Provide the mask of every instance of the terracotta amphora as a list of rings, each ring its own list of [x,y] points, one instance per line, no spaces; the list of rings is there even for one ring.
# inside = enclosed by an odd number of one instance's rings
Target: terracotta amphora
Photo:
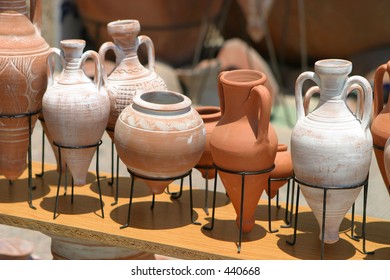
[[[390,98],[385,105],[384,103],[383,86],[383,79],[386,72],[390,75],[390,60],[387,64],[383,64],[378,67],[375,73],[374,84],[374,104],[373,119],[371,127],[371,131],[373,139],[374,149],[375,154],[378,165],[384,182],[390,195],[390,181],[385,169],[384,154],[383,150],[385,146],[387,140],[390,136],[390,105],[389,107]]]
[[[291,178],[293,175],[293,169],[291,155],[290,151],[288,151],[288,146],[285,144],[278,144],[276,156],[274,163],[275,167],[270,174],[270,178],[275,179],[280,179],[271,181],[270,192],[268,194],[268,188],[265,189],[266,193],[272,198],[277,194],[278,190],[288,182],[288,178]],[[287,180],[280,180],[285,178]]]
[[[166,179],[183,175],[194,167],[199,160],[203,152],[206,139],[206,131],[202,120],[196,110],[191,107],[191,100],[182,94],[170,91],[151,91],[138,94],[133,98],[134,102],[123,110],[118,119],[115,128],[115,146],[120,158],[130,170],[140,175],[156,179]],[[144,180],[153,195],[162,193],[171,181]]]
[[[51,53],[48,59],[49,75],[48,80],[49,82],[47,90],[43,98],[43,113],[46,125],[54,142],[59,145],[70,147],[83,147],[97,144],[100,140],[105,130],[109,115],[109,98],[107,93],[102,84],[102,75],[100,59],[98,54],[93,51],[87,51],[83,53],[85,42],[84,40],[63,40],[60,42],[62,51],[56,48],[51,48]],[[89,166],[96,150],[96,147],[78,149],[61,148],[61,154],[69,169],[73,177],[75,185],[85,185]],[[87,58],[93,59],[96,65],[94,82],[89,79],[84,73],[82,69],[84,63]],[[53,68],[52,59],[54,55],[60,56],[63,68],[57,80],[53,78]]]
[[[264,85],[266,77],[262,72],[251,70],[234,70],[220,73],[218,80],[218,91],[222,117],[214,129],[210,141],[211,154],[214,162],[218,167],[232,171],[260,171],[272,168],[276,155],[278,143],[277,135],[270,123],[272,100],[271,95]],[[242,215],[243,219],[242,232],[249,232],[253,229],[255,222],[254,213],[262,193],[267,186],[270,172],[261,174],[245,176],[245,191],[243,200],[244,206]],[[237,214],[236,224],[239,225],[241,198],[241,175],[223,172],[219,170],[218,173]]]
[[[41,36],[40,32],[42,4],[41,0],[30,1],[30,13],[29,18],[25,1],[0,1],[0,107],[0,114],[5,118],[0,118],[0,174],[11,180],[19,178],[27,166],[27,154],[29,143],[29,118],[27,114],[31,114],[31,129],[33,129],[42,106],[42,97],[47,87],[47,74],[46,59],[49,53],[49,46]],[[14,118],[4,117],[10,115],[19,117]]]
[[[295,176],[301,183],[301,190],[308,204],[311,208],[320,226],[322,226],[324,188],[327,188],[325,230],[324,243],[335,243],[339,238],[339,227],[343,218],[356,199],[362,188],[362,184],[368,176],[372,153],[372,137],[369,129],[372,107],[372,90],[370,84],[365,78],[358,76],[348,77],[352,70],[352,63],[348,61],[339,59],[327,59],[315,62],[315,72],[308,71],[301,74],[296,81],[295,95],[297,114],[297,122],[293,129],[291,139],[291,153]],[[303,83],[308,80],[312,80],[319,86],[320,99],[315,109],[311,112],[305,111],[302,96]],[[364,94],[364,108],[361,119],[348,108],[346,98],[350,91],[356,88],[357,84]],[[352,186],[359,186],[351,189],[346,189]]]
[[[213,131],[216,125],[221,117],[221,112],[219,106],[199,106],[195,108],[201,117],[204,123],[206,130],[206,141],[203,154],[195,167],[197,170],[201,172],[203,178],[208,179],[213,179],[215,176],[215,169],[213,166],[214,163],[212,158],[210,146],[210,139]]]
[[[111,73],[103,73],[104,84],[109,94],[111,107],[110,112],[110,116],[107,127],[107,132],[113,141],[115,125],[118,117],[125,107],[131,104],[135,95],[143,92],[150,91],[167,90],[166,84],[163,80],[155,71],[155,59],[153,42],[149,37],[142,35],[138,36],[140,29],[140,23],[136,20],[120,20],[107,23],[107,29],[114,42],[107,42],[102,45],[98,51],[102,61],[104,61],[107,51],[112,50],[116,56],[116,65]],[[148,55],[148,64],[147,68],[140,63],[137,52],[141,44],[145,44]]]

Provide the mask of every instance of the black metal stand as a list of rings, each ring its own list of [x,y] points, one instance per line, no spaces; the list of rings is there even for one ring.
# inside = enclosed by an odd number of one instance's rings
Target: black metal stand
[[[269,177],[268,184],[268,193],[269,195],[271,191],[271,183],[275,181],[287,181],[287,189],[286,200],[285,221],[285,225],[280,226],[283,228],[287,228],[291,227],[291,223],[293,210],[294,192],[295,186],[294,176],[293,175],[285,178],[273,178]],[[268,194],[268,215],[269,228],[269,232],[274,233],[278,232],[278,230],[272,230],[271,223],[271,198]],[[292,180],[292,188],[291,203],[291,207],[290,211],[288,211],[289,205],[289,200],[290,186]],[[276,198],[276,202],[277,208],[280,208],[279,203],[279,190],[278,190]],[[290,218],[288,218],[288,213],[290,213]]]
[[[28,190],[29,188],[28,197],[28,201],[30,208],[34,209],[35,211],[36,207],[32,205],[32,192],[36,187],[32,185],[32,143],[31,139],[32,135],[32,116],[36,115],[40,113],[42,109],[40,109],[34,112],[18,114],[2,114],[1,113],[0,118],[6,118],[10,119],[17,118],[23,118],[28,117],[29,126],[28,155]],[[11,186],[12,185],[12,181],[10,181]]]
[[[42,144],[41,167],[41,173],[36,173],[35,176],[38,177],[43,177],[44,173],[45,155],[45,133],[43,127],[42,128]],[[43,118],[39,117],[38,116],[38,120],[42,123],[46,121]]]
[[[150,177],[138,174],[128,169],[127,169],[131,176],[131,185],[129,203],[128,212],[127,223],[121,226],[120,229],[122,229],[130,226],[130,219],[132,203],[134,187],[134,184],[135,178],[138,178],[146,180],[157,181],[172,181],[180,179],[181,181],[181,191],[182,189],[183,179],[188,176],[189,177],[190,197],[190,214],[191,220],[193,224],[200,225],[200,223],[195,221],[194,222],[193,211],[193,207],[192,186],[192,170],[189,171],[184,174],[179,176],[166,178],[162,178]],[[155,196],[153,193],[152,204],[151,209],[153,210],[154,208]],[[173,198],[178,198],[181,196],[177,196]]]
[[[219,171],[232,174],[240,175],[241,177],[241,197],[240,206],[239,229],[239,234],[238,249],[237,253],[240,253],[241,249],[242,237],[242,226],[243,218],[244,204],[245,182],[245,177],[248,176],[253,175],[257,175],[271,172],[275,167],[274,165],[270,168],[262,170],[256,171],[235,171],[229,170],[219,167],[218,166],[214,164],[215,172],[213,200],[212,213],[211,226],[209,227],[203,226],[203,229],[208,230],[212,230],[214,227],[215,214],[216,194],[217,181],[218,171]]]
[[[83,149],[96,147],[97,151],[96,152],[96,175],[98,187],[99,195],[101,210],[102,218],[104,218],[103,204],[101,190],[100,184],[99,169],[99,148],[102,143],[102,139],[98,143],[90,145],[80,146],[67,146],[61,145],[55,142],[52,143],[56,146],[57,146],[58,150],[59,162],[62,163],[61,149]],[[59,176],[57,189],[53,219],[57,218],[56,212],[57,214],[58,201],[59,191],[61,183],[62,171],[62,164],[60,164],[59,171]],[[73,180],[73,176],[72,179],[72,184],[71,203],[73,204],[74,185]],[[65,183],[65,188],[66,188],[67,183],[66,185]],[[65,189],[65,194],[66,194],[66,190]]]
[[[195,168],[204,169],[206,173],[205,182],[205,195],[204,208],[203,208],[207,216],[208,214],[209,216],[208,201],[208,182],[209,178],[208,178],[210,170],[213,170],[214,168],[214,166],[204,165],[196,165]]]
[[[368,190],[368,175],[365,180],[359,184],[343,186],[319,186],[308,184],[299,180],[295,176],[294,180],[298,183],[297,192],[296,212],[295,217],[294,229],[293,242],[285,241],[290,245],[295,245],[296,241],[297,230],[298,216],[299,204],[300,186],[301,184],[308,187],[315,188],[323,190],[323,212],[322,219],[321,242],[321,259],[324,259],[324,249],[325,241],[324,243],[326,220],[326,198],[328,190],[336,190],[354,189],[362,186],[364,187],[363,200],[364,205],[363,208],[362,236],[361,237],[363,241],[363,252],[366,254],[372,254],[375,252],[366,252],[366,240],[365,236],[366,216],[367,198]],[[354,228],[352,225],[351,232],[351,236],[354,240],[353,232]],[[352,224],[354,226],[354,218]],[[354,204],[352,210],[354,211]]]

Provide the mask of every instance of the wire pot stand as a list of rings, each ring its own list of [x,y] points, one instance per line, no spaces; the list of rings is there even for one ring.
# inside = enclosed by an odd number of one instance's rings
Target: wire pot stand
[[[146,180],[157,181],[168,181],[181,180],[180,192],[179,195],[175,194],[171,195],[172,198],[176,199],[180,197],[182,192],[183,183],[183,179],[188,176],[189,180],[190,194],[190,215],[192,224],[200,225],[200,223],[194,220],[193,209],[192,185],[192,169],[187,172],[183,174],[178,176],[161,178],[146,176],[136,173],[129,169],[127,169],[131,177],[131,186],[130,193],[128,210],[127,223],[121,226],[120,229],[123,229],[130,226],[131,211],[135,179],[138,178]],[[152,197],[152,201],[151,210],[155,209],[154,208],[155,198],[155,194],[154,193]]]
[[[102,196],[100,184],[99,169],[99,148],[102,143],[102,139],[98,143],[89,145],[79,146],[69,146],[61,145],[55,142],[52,143],[58,148],[58,150],[59,162],[62,163],[61,149],[83,149],[96,147],[96,175],[98,187],[100,204],[101,208],[101,214],[102,218],[104,218],[104,214]],[[59,192],[61,183],[62,171],[62,164],[60,164],[59,169],[59,174],[57,190],[54,210],[53,219],[56,219],[57,215],[58,201]],[[73,203],[74,191],[74,187],[73,176],[72,179],[71,200],[72,205]],[[66,189],[66,183],[65,185],[65,191]],[[66,195],[66,190],[65,193]]]
[[[32,112],[17,114],[2,114],[1,113],[0,118],[12,119],[17,118],[28,118],[29,127],[28,148],[28,201],[29,207],[35,210],[36,208],[32,203],[32,191],[37,187],[32,185],[32,148],[31,150],[32,145],[32,116],[39,114],[42,110],[43,109],[39,109],[39,110]],[[12,181],[10,179],[9,181],[10,185],[12,185]]]
[[[283,228],[289,228],[292,226],[291,221],[292,221],[293,209],[294,194],[295,186],[294,175],[289,176],[281,178],[275,178],[269,177],[268,182],[268,193],[269,195],[271,191],[271,183],[277,181],[287,181],[286,203],[285,217],[284,219],[285,225],[280,226]],[[279,231],[277,230],[272,230],[271,221],[271,198],[268,194],[268,213],[269,231],[271,233],[275,233]],[[279,210],[280,207],[279,202],[279,191],[278,189],[276,196],[276,206]],[[289,198],[291,184],[292,186],[291,197],[291,204],[290,206],[290,196]],[[289,212],[289,209],[288,211],[289,206],[291,207]],[[292,184],[291,183],[292,180]]]
[[[324,244],[326,213],[326,198],[328,190],[339,190],[354,189],[362,186],[364,187],[363,196],[363,212],[362,231],[362,235],[358,238],[362,238],[362,242],[363,252],[366,254],[374,254],[374,252],[366,252],[366,242],[365,233],[366,219],[367,198],[368,190],[368,180],[369,176],[367,175],[366,179],[362,182],[357,184],[352,185],[340,186],[320,186],[308,184],[304,182],[299,180],[295,176],[294,179],[298,184],[297,189],[297,196],[295,214],[294,228],[293,241],[286,241],[286,243],[292,246],[295,245],[296,241],[297,231],[299,202],[300,188],[301,184],[312,188],[323,189],[323,212],[322,219],[321,242],[321,260],[325,259],[324,258]],[[351,233],[351,239],[358,240],[353,234],[354,226],[354,210],[355,202],[352,207]]]
[[[245,177],[247,176],[263,174],[271,172],[275,167],[274,163],[270,168],[257,171],[234,171],[222,168],[214,164],[215,172],[213,198],[211,227],[203,226],[203,229],[208,230],[212,230],[214,227],[215,214],[216,194],[217,181],[218,171],[232,174],[241,175],[241,196],[240,207],[239,228],[239,237],[237,249],[237,253],[241,253],[242,233],[243,216],[244,206],[245,183]],[[270,220],[270,211],[268,214]]]

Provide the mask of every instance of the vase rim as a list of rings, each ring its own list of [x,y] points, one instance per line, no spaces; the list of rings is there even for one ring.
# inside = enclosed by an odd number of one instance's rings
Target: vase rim
[[[150,110],[163,111],[176,111],[185,109],[191,106],[192,102],[188,97],[182,94],[172,91],[167,90],[167,91],[162,90],[160,91],[152,91],[144,92],[140,94],[136,94],[133,100],[133,103],[139,106]]]
[[[110,22],[107,24],[107,28],[109,33],[128,33],[129,31],[130,30],[138,32],[140,31],[140,24],[138,20],[134,19],[126,19],[122,20],[118,20]]]
[[[210,122],[215,120],[219,120],[221,117],[221,112],[220,107],[216,106],[199,106],[195,108],[198,113],[199,113],[201,117],[205,122],[209,121]]]
[[[336,74],[340,74],[345,73],[349,74],[352,70],[352,62],[349,61],[344,59],[324,59],[315,62],[315,72],[331,74],[333,73]]]
[[[252,87],[262,84],[264,84],[266,80],[266,76],[263,72],[255,70],[249,69],[239,69],[235,70],[225,71],[220,74],[220,79],[223,83],[231,85],[247,86]]]
[[[83,48],[83,50],[86,44],[86,41],[82,39],[64,39],[66,40],[61,40],[60,43],[61,47],[71,48],[75,48],[76,49]]]

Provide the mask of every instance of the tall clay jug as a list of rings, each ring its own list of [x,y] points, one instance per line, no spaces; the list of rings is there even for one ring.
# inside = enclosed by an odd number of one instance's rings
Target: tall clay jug
[[[373,139],[375,156],[384,182],[390,195],[390,183],[389,178],[386,172],[384,162],[384,148],[387,140],[390,136],[390,124],[389,120],[390,114],[390,107],[389,105],[390,99],[388,99],[387,104],[384,104],[383,85],[383,78],[386,71],[390,76],[390,61],[385,64],[379,66],[376,71],[374,81],[374,104],[373,121],[371,126],[371,130]]]
[[[234,70],[222,72],[218,79],[218,91],[222,116],[211,135],[210,144],[211,152],[214,162],[218,167],[232,171],[259,171],[269,169],[273,166],[277,150],[278,142],[277,136],[273,128],[270,124],[271,106],[271,98],[270,94],[264,85],[266,77],[263,73],[253,70]],[[243,200],[242,227],[242,232],[251,232],[255,223],[254,213],[261,195],[268,184],[269,172],[262,174],[245,176],[245,191]],[[223,172],[219,170],[218,173],[237,214],[236,224],[239,225],[241,198],[241,175]]]
[[[301,185],[302,192],[308,204],[311,208],[321,228],[322,226],[324,188],[333,188],[327,190],[326,205],[325,235],[323,242],[328,243],[335,243],[339,238],[339,228],[343,218],[354,202],[363,186],[351,189],[345,187],[358,185],[364,182],[368,175],[372,153],[372,138],[369,128],[372,106],[372,89],[367,80],[359,76],[348,77],[352,70],[352,63],[345,60],[331,59],[316,61],[315,66],[315,72],[303,72],[296,81],[295,95],[297,114],[297,122],[293,129],[291,139],[291,152],[294,172],[297,179],[308,185]],[[319,86],[320,100],[316,108],[306,115],[302,98],[302,88],[305,80],[312,80]],[[346,103],[347,94],[357,85],[361,86],[364,97],[364,109],[362,119],[351,112]]]
[[[162,78],[157,75],[155,71],[155,60],[153,43],[149,37],[142,35],[138,36],[140,29],[140,23],[136,20],[118,20],[107,24],[108,33],[113,38],[114,42],[107,42],[102,45],[99,50],[100,58],[104,61],[107,51],[112,50],[116,56],[116,65],[112,72],[108,74],[104,70],[104,84],[109,94],[111,103],[110,116],[107,127],[107,132],[113,140],[114,138],[114,131],[116,122],[120,114],[128,105],[132,104],[134,96],[143,92],[162,90],[167,90],[166,85]],[[141,44],[145,44],[148,54],[148,68],[145,68],[140,62],[137,55],[137,51]]]
[[[73,147],[81,147],[98,144],[105,130],[109,115],[109,98],[107,93],[102,85],[101,65],[99,57],[97,53],[93,51],[86,51],[84,54],[85,40],[64,40],[60,42],[62,51],[56,48],[51,48],[52,52],[48,58],[49,74],[48,80],[49,82],[47,90],[43,98],[43,113],[47,128],[54,142],[62,146]],[[85,185],[89,166],[97,147],[91,147],[89,148],[77,149],[61,148],[61,154],[69,169],[73,177],[75,185]],[[85,75],[82,69],[84,63],[87,58],[91,58],[96,62],[94,83]],[[61,59],[63,69],[57,80],[53,80],[53,66],[51,62],[54,55],[58,55]]]
[[[42,97],[46,89],[47,82],[46,65],[46,59],[49,53],[49,46],[40,35],[41,15],[42,5],[41,0],[30,1],[30,19],[28,15],[26,1],[0,1],[0,113],[3,118],[0,118],[0,174],[11,180],[19,178],[27,166],[26,162],[29,143],[29,118],[27,114],[31,114],[31,129],[33,129],[42,106]],[[25,116],[14,118],[4,118],[11,115]]]

